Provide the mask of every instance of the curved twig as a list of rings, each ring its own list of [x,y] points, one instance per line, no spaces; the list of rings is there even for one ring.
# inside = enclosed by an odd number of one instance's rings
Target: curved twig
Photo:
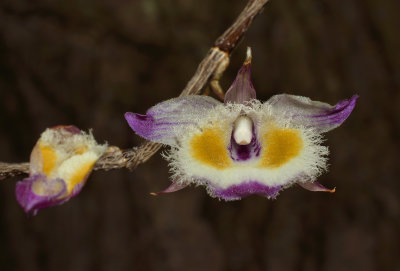
[[[248,29],[256,15],[262,10],[264,6],[269,0],[249,0],[246,6],[234,22],[216,41],[204,59],[200,63],[195,73],[179,96],[183,96],[199,94],[204,87],[215,73],[221,73],[227,65],[229,61],[229,55],[238,43]],[[109,147],[108,151],[97,161],[94,170],[106,170],[122,168],[127,168],[131,170],[135,169],[138,165],[145,162],[161,148],[162,144],[146,141],[138,147],[125,150],[121,150],[117,147],[113,146]],[[29,163],[6,163],[0,162],[0,179],[12,177],[29,172]]]

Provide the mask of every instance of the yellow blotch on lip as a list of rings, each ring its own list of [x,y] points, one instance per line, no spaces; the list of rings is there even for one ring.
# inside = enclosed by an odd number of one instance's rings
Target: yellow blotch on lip
[[[42,170],[45,175],[48,176],[54,168],[56,164],[57,160],[57,155],[55,151],[52,147],[40,144],[40,149],[42,157],[43,165],[43,166]]]
[[[263,138],[263,144],[264,148],[262,152],[261,159],[261,167],[272,168],[277,168],[288,162],[295,157],[299,155],[301,150],[303,146],[303,142],[301,137],[299,131],[294,129],[278,129],[274,128],[266,133]]]
[[[223,131],[219,128],[208,128],[204,129],[202,133],[194,136],[190,143],[191,151],[192,156],[199,161],[203,163],[218,169],[223,169],[227,168],[231,166],[231,161],[227,149],[226,144],[223,139]]]
[[[78,184],[83,181],[87,174],[90,172],[94,165],[96,161],[92,161],[84,163],[83,163],[80,167],[76,169],[72,176],[70,177],[68,183],[67,181],[67,186],[68,194],[72,192],[73,188]]]

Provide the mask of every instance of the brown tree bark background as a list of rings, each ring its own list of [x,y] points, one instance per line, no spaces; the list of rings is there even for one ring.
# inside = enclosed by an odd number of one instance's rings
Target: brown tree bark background
[[[308,270],[400,270],[400,183],[399,179],[400,121],[400,2],[396,0],[272,0],[256,20],[231,59],[231,63],[223,78],[222,85],[227,89],[243,59],[246,46],[253,46],[252,78],[259,98],[264,101],[272,95],[285,92],[331,103],[358,93],[360,98],[354,112],[343,126],[327,134],[327,144],[330,148],[330,171],[318,180],[323,184],[337,189],[335,194],[313,193],[294,187],[286,190],[274,201],[254,196],[235,202],[224,202],[208,197],[204,189],[191,187],[173,194],[153,197],[148,193],[161,190],[169,184],[167,163],[157,155],[134,171],[120,170],[105,172],[94,172],[80,195],[64,205],[40,211],[36,217],[27,218],[14,198],[14,186],[18,178],[0,182],[0,270]],[[123,117],[125,111],[142,112],[158,102],[178,95],[213,42],[234,19],[246,3],[240,0],[174,0],[88,1],[76,0],[42,1],[1,0],[0,8],[0,161],[11,162],[27,161],[33,146],[44,128],[60,124],[74,124],[83,129],[93,128],[96,140],[127,148],[143,142],[129,128]]]

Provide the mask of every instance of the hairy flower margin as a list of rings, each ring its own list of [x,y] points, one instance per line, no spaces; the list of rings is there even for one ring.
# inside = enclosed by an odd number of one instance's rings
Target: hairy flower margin
[[[341,101],[333,106],[304,97],[285,94],[276,95],[263,103],[256,99],[256,93],[250,79],[251,53],[249,48],[247,57],[235,80],[226,93],[224,104],[210,97],[195,95],[167,100],[152,107],[143,115],[127,112],[125,117],[129,125],[137,135],[149,140],[169,145],[171,149],[164,156],[170,163],[172,175],[172,184],[165,190],[154,194],[174,192],[192,184],[205,186],[211,196],[227,200],[237,200],[252,194],[256,194],[271,198],[275,198],[281,190],[296,183],[310,191],[334,192],[335,190],[326,188],[315,180],[327,169],[328,147],[322,146],[323,138],[322,134],[340,126],[348,117],[355,106],[358,95],[354,95],[350,99]]]
[[[26,213],[36,215],[39,209],[47,208],[53,206],[63,204],[71,198],[79,194],[85,183],[95,163],[107,149],[107,145],[98,145],[91,133],[87,134],[74,126],[57,126],[55,127],[46,129],[41,135],[31,154],[30,163],[30,171],[29,176],[16,184],[16,197],[18,202],[22,207]]]

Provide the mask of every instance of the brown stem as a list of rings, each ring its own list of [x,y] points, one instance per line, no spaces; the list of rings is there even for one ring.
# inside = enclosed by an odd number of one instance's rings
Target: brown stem
[[[246,6],[234,22],[216,41],[213,48],[211,48],[206,56],[200,63],[195,73],[179,96],[184,96],[198,94],[209,81],[215,72],[229,60],[229,55],[238,43],[248,29],[256,15],[261,11],[264,6],[269,0],[249,0]],[[118,147],[110,147],[106,153],[99,159],[93,170],[107,170],[121,168],[127,168],[131,170],[135,169],[138,165],[145,162],[161,148],[162,144],[147,141],[138,147],[121,151]],[[0,162],[0,180],[29,172],[29,163],[6,163]]]
[[[231,53],[250,26],[255,16],[259,14],[262,10],[264,6],[269,0],[250,0],[246,6],[238,17],[235,21],[215,42],[215,46],[219,48],[224,52]]]

